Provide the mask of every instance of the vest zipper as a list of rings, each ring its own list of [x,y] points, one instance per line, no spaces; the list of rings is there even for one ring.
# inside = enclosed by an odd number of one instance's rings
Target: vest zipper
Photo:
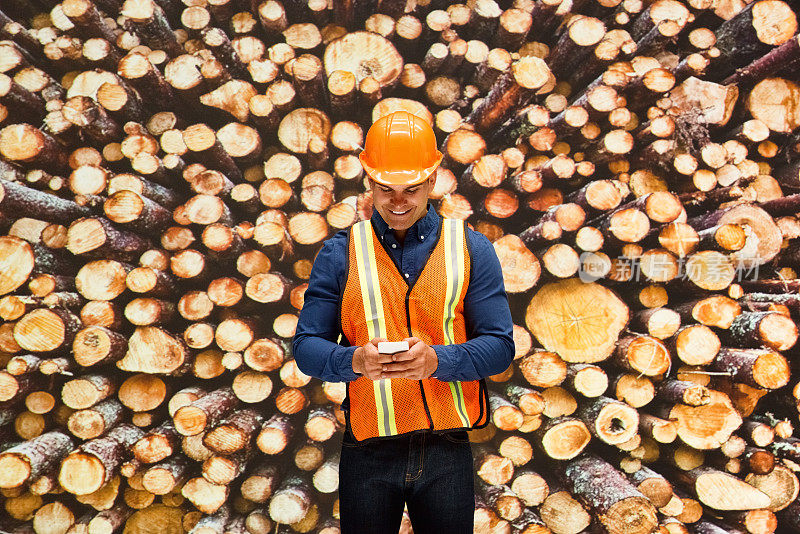
[[[423,403],[424,408],[429,422],[429,428],[433,431],[433,424],[432,419],[426,398],[423,385],[422,380],[418,380]],[[410,286],[406,293],[405,300],[405,307],[407,322],[407,327],[409,332],[409,336],[413,336],[410,318],[409,303],[409,299],[412,289]]]

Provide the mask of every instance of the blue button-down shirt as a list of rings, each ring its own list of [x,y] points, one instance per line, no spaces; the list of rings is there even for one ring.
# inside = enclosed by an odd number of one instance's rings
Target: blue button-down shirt
[[[467,229],[471,255],[470,279],[464,302],[464,311],[468,342],[458,344],[432,346],[438,358],[438,367],[432,376],[444,381],[462,381],[475,380],[504,371],[513,360],[514,348],[512,329],[513,325],[499,261],[490,241],[480,233]],[[331,382],[356,380],[360,375],[352,370],[352,357],[356,347],[339,345],[337,341],[341,332],[338,315],[340,299],[344,289],[347,265],[348,243],[347,231],[341,231],[325,242],[314,263],[293,341],[293,354],[299,369],[305,374]],[[377,234],[402,274],[411,286],[416,282],[437,240],[440,230],[440,219],[434,208],[429,203],[427,213],[409,229],[402,243],[375,209],[371,220]]]

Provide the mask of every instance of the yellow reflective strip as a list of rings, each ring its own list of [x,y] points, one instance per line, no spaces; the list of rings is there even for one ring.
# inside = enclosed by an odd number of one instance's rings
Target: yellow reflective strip
[[[373,381],[373,388],[375,401],[377,421],[377,430],[379,436],[387,436],[386,416],[385,411],[383,408],[384,392],[381,387],[381,383],[384,380]]]
[[[466,416],[464,404],[465,404],[461,382],[455,381],[457,382],[449,382],[451,392],[458,416],[464,427],[471,427],[468,417]]]
[[[466,268],[466,260],[464,252],[465,238],[465,226],[462,221],[451,221],[456,227],[456,238],[454,241],[455,252],[457,256],[456,281],[455,297],[452,312],[451,331],[455,342],[455,335],[453,329],[453,321],[456,313],[455,308],[463,289],[465,281],[464,273]],[[471,426],[466,411],[466,404],[463,393],[461,382],[456,382],[457,401],[456,405],[459,416],[466,426]]]
[[[371,339],[377,337],[386,337],[386,323],[382,303],[382,298],[378,276],[377,266],[372,229],[369,221],[363,221],[354,225],[355,237],[356,257],[368,331]],[[397,432],[390,379],[381,379],[373,382],[373,387],[379,436],[396,435]]]
[[[363,231],[363,222],[355,224],[352,230],[354,237],[354,242],[356,257],[356,262],[359,279],[364,312],[370,339],[376,337],[374,323],[371,319],[374,315],[374,311],[370,303],[370,294],[371,288],[367,276],[367,272],[365,268],[365,258],[363,253],[364,239],[362,235]]]
[[[390,435],[394,435],[398,434],[396,422],[395,413],[393,402],[392,383],[392,379],[383,379],[379,381],[385,384],[385,394],[387,403],[388,413],[386,418],[388,422]]]
[[[368,220],[363,222],[369,225],[366,232],[367,242],[368,258],[370,265],[370,271],[372,275],[371,286],[374,291],[376,309],[375,310],[375,315],[377,319],[377,326],[376,337],[386,337],[386,322],[383,308],[381,291],[378,276],[377,262],[375,252],[373,234],[371,225]]]
[[[393,401],[391,379],[381,379],[375,382],[379,384],[375,407],[379,407],[378,417],[379,435],[397,435],[397,431]],[[374,289],[377,323],[377,337],[387,337],[386,322],[383,308],[382,297],[378,276],[377,262],[371,223],[367,228],[368,232],[367,247],[371,273],[374,278],[371,285]],[[363,221],[368,224],[368,221]]]
[[[452,251],[452,244],[450,226],[450,220],[445,218],[445,223],[442,228],[444,243],[446,290],[444,302],[443,327],[443,339],[445,345],[454,344],[452,325],[452,308],[450,304],[453,299],[453,293],[454,289],[451,257]]]
[[[463,290],[464,282],[465,261],[464,248],[464,242],[465,238],[464,231],[465,229],[463,224],[458,221],[453,221],[456,225],[455,251],[457,255],[457,264],[456,274],[457,286],[455,290],[455,299],[452,311],[452,317],[455,318],[455,307]]]
[[[454,320],[460,295],[463,289],[465,264],[464,245],[464,224],[461,220],[446,219],[442,230],[445,234],[445,258],[447,285],[444,316],[444,338],[447,344],[455,344]],[[471,426],[466,411],[462,387],[459,381],[449,383],[455,409],[463,426],[467,427]]]

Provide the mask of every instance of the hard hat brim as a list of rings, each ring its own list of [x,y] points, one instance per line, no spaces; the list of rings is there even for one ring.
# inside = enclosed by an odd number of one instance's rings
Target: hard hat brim
[[[394,170],[378,169],[372,166],[367,162],[363,151],[359,156],[362,166],[369,177],[379,184],[390,186],[402,185],[407,186],[416,185],[423,182],[433,174],[443,159],[443,155],[440,151],[436,150],[436,160],[434,164],[422,169],[412,169]]]

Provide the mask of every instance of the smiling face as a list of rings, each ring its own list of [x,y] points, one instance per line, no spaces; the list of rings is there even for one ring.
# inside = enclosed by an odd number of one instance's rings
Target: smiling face
[[[433,173],[429,178],[422,183],[410,186],[380,184],[371,179],[369,181],[373,197],[373,206],[387,223],[390,228],[394,230],[399,240],[404,238],[407,231],[415,222],[424,217],[427,211],[427,202],[429,194],[434,187],[437,173]]]

